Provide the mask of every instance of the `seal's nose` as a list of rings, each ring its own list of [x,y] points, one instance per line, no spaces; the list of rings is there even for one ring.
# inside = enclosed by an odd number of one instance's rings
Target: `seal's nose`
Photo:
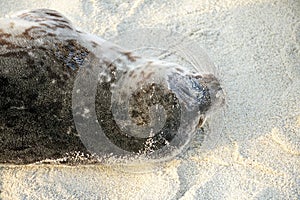
[[[198,81],[199,83],[200,81],[200,85],[204,85],[205,86],[210,98],[210,107],[213,106],[218,105],[220,106],[224,104],[225,100],[225,94],[223,89],[221,86],[219,81],[214,75],[210,74],[205,74],[200,77],[197,77]]]

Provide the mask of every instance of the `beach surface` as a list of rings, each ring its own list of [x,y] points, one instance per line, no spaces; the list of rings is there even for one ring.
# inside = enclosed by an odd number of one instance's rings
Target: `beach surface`
[[[0,4],[0,17],[4,17],[21,10],[43,8],[55,9],[70,19],[76,27],[112,41],[125,31],[146,28],[158,28],[180,33],[182,41],[192,40],[204,50],[218,70],[220,81],[226,93],[225,104],[222,109],[222,114],[213,115],[207,119],[207,134],[202,144],[198,136],[193,138],[189,149],[169,162],[148,166],[111,166],[95,165],[91,166],[31,165],[22,166],[0,165],[0,199],[6,200],[23,199],[178,199],[186,200],[195,199],[300,199],[300,2],[296,0],[277,1],[273,0],[255,0],[195,1],[191,0],[159,1],[149,1],[141,0],[124,2],[116,0],[108,2],[97,0],[80,1],[54,0],[39,1],[35,0],[8,1],[2,0]]]

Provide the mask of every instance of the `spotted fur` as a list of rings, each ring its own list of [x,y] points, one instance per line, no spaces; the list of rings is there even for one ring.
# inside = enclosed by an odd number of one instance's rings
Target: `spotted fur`
[[[184,101],[184,105],[191,106],[196,103],[203,115],[211,105],[211,100],[209,88],[209,83],[217,80],[213,77],[201,81],[202,77],[177,64],[167,63],[157,60],[146,59],[93,35],[77,30],[68,19],[56,11],[47,9],[38,9],[17,14],[10,18],[0,19],[0,163],[15,163],[20,164],[36,162],[46,159],[56,159],[64,157],[68,153],[81,152],[85,154],[93,153],[81,141],[75,126],[72,110],[72,94],[75,81],[80,69],[84,68],[86,73],[90,73],[89,68],[96,68],[100,70],[95,105],[99,123],[108,139],[117,147],[132,153],[149,153],[163,148],[179,135],[183,139],[188,141],[189,137],[177,133],[180,123],[180,110],[182,105],[180,99]],[[167,114],[166,123],[162,129],[153,136],[145,138],[140,138],[124,133],[116,123],[112,111],[112,99],[116,89],[123,99],[131,98],[129,113],[135,124],[142,126],[150,124],[149,107],[158,104],[162,104]],[[197,115],[191,125],[184,130],[193,130],[205,121]],[[187,144],[185,140],[177,142],[174,147],[179,149],[179,145]]]

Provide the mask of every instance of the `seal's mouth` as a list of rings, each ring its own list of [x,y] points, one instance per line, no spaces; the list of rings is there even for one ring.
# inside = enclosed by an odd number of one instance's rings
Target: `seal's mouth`
[[[199,103],[199,110],[201,113],[198,124],[197,124],[196,128],[199,129],[204,125],[207,118],[207,115],[214,110],[220,107],[224,104],[225,100],[224,96],[224,92],[218,80],[214,75],[210,74],[205,74],[203,75],[198,75],[194,77],[191,78],[192,84],[194,89],[199,92],[197,99]]]

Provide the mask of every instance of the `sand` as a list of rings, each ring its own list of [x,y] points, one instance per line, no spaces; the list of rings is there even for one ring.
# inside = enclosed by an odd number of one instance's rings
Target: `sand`
[[[196,40],[209,56],[219,71],[222,84],[226,92],[226,102],[223,116],[212,116],[207,120],[210,130],[202,146],[199,145],[199,138],[194,137],[190,149],[170,162],[154,166],[142,166],[130,168],[103,166],[79,166],[75,167],[51,165],[12,166],[2,165],[0,169],[0,199],[203,199],[300,199],[300,25],[300,2],[296,0],[278,1],[252,0],[246,1],[179,1],[138,1],[130,2],[114,1],[109,3],[102,1],[57,1],[17,0],[7,1],[1,0],[0,5],[1,10],[0,17],[11,14],[18,10],[40,8],[50,8],[58,10],[70,18],[77,27],[108,39],[117,36],[126,30],[149,27],[162,28],[181,33],[183,40]]]

